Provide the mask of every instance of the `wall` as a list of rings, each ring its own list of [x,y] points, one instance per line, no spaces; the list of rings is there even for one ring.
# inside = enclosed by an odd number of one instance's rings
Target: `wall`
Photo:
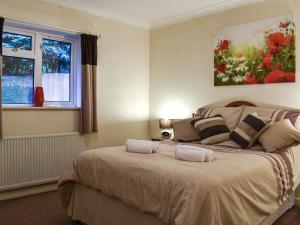
[[[99,41],[99,56],[98,77],[97,84],[99,129],[99,133],[91,135],[86,135],[85,142],[87,148],[112,145],[121,145],[127,137],[136,138],[149,138],[149,31],[98,17],[92,15],[34,0],[21,1],[19,0],[0,0],[0,14],[23,21],[43,25],[43,24],[77,30],[81,30],[92,33],[104,34]],[[60,133],[78,131],[79,110],[26,110],[4,110],[3,114],[4,132],[5,136],[41,134],[48,133]]]
[[[300,108],[300,98],[297,98],[300,88],[299,75],[296,83],[244,86],[214,87],[213,78],[213,44],[214,36],[218,28],[229,26],[286,14],[293,11],[296,21],[296,32],[299,37],[300,25],[300,2],[296,0],[269,0],[254,5],[242,7],[216,14],[192,20],[182,23],[151,31],[150,44],[151,53],[150,60],[150,71],[151,75],[150,86],[150,105],[151,135],[155,136],[159,134],[157,119],[161,117],[176,118],[180,118],[189,117],[198,107],[216,102],[227,100],[240,99],[269,104],[280,105],[288,107],[296,107]],[[298,56],[297,69],[300,65],[299,62],[300,58],[299,53],[300,47],[297,41],[297,52]]]
[[[79,122],[78,124],[79,116],[79,110],[57,110],[49,109],[45,110],[33,109],[17,109],[13,110],[9,109],[3,109],[3,123],[4,133],[6,137],[9,136],[37,135],[46,134],[60,133],[75,132],[79,130]]]

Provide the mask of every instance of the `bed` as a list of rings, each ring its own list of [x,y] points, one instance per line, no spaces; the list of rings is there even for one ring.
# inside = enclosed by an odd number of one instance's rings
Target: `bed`
[[[73,219],[91,225],[164,225],[168,224],[181,225],[214,225],[221,224],[225,225],[240,224],[270,225],[287,210],[293,206],[295,199],[295,191],[300,182],[300,145],[293,146],[280,153],[265,153],[258,144],[246,151],[241,149],[232,140],[213,145],[202,146],[214,151],[216,160],[210,163],[202,163],[179,161],[174,158],[175,142],[161,142],[159,153],[147,155],[126,152],[124,146],[104,148],[86,151],[78,156],[68,168],[58,184],[64,208]],[[199,145],[196,143],[184,143],[190,145]]]

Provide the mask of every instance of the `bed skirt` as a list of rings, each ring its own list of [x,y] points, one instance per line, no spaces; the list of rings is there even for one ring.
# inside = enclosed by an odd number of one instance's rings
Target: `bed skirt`
[[[80,184],[76,184],[73,191],[70,203],[68,210],[68,215],[72,217],[73,220],[78,220],[85,224],[92,225],[168,225],[163,222],[154,216],[150,214],[141,212],[131,207],[126,205],[119,200],[118,199],[109,197],[102,193],[91,188],[89,188]],[[295,204],[295,194],[293,194],[290,199],[285,202],[276,212],[272,214],[263,221],[260,225],[271,225],[282,215]]]
[[[68,215],[72,217],[73,220],[78,220],[85,224],[92,225],[167,225],[153,215],[141,212],[131,207],[126,205],[116,198],[112,198],[100,192],[82,185],[76,184],[73,190],[71,199],[70,204],[68,210]]]

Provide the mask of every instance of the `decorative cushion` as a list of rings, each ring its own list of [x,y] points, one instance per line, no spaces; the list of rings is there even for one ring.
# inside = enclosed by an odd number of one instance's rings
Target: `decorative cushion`
[[[273,115],[277,109],[275,108],[267,108],[257,107],[249,106],[245,106],[243,110],[242,114],[240,118],[240,123],[244,120],[246,116],[250,114],[257,113],[260,117],[264,118],[271,119]]]
[[[277,122],[275,123],[263,132],[258,139],[258,140],[262,145],[267,152],[273,152],[284,149],[285,148],[293,144],[298,143],[300,142],[300,133],[293,125],[290,120],[291,119],[284,119]]]
[[[205,118],[198,118],[191,121],[191,122],[195,128],[199,135],[199,139],[202,144],[212,144],[228,140],[229,138],[230,132],[224,121],[223,117],[220,115],[214,115],[216,116]]]
[[[240,123],[238,127],[233,130],[230,135],[230,138],[238,144],[243,148],[250,148],[254,143],[262,132],[266,129],[271,121],[271,119],[267,119],[259,117],[257,113],[253,113],[246,116],[244,120]]]
[[[174,134],[174,141],[186,141],[186,142],[190,141],[194,141],[199,140],[199,136],[193,125],[190,122],[196,118],[191,118],[189,119],[185,119],[177,121],[172,122]]]
[[[299,131],[300,129],[300,110],[292,110],[280,109],[275,111],[272,116],[272,120],[273,122],[277,122],[289,118],[293,126],[296,127]]]
[[[223,117],[226,124],[230,131],[232,131],[238,124],[244,107],[242,106],[240,107],[217,107],[212,109],[209,115],[211,118],[211,116],[220,115]]]
[[[194,116],[195,115],[196,115],[202,118],[206,118],[211,117],[217,115],[221,115],[224,119],[225,122],[227,126],[230,130],[231,132],[238,124],[244,107],[242,106],[240,107],[219,107],[199,108]]]

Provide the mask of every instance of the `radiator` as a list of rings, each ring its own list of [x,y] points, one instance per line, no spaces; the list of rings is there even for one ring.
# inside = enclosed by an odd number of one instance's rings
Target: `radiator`
[[[5,138],[0,141],[0,191],[3,191],[42,184],[56,182],[62,174],[64,170],[73,159],[78,154],[84,150],[84,143],[83,136],[78,133],[71,133],[67,134],[40,136],[14,137]]]

